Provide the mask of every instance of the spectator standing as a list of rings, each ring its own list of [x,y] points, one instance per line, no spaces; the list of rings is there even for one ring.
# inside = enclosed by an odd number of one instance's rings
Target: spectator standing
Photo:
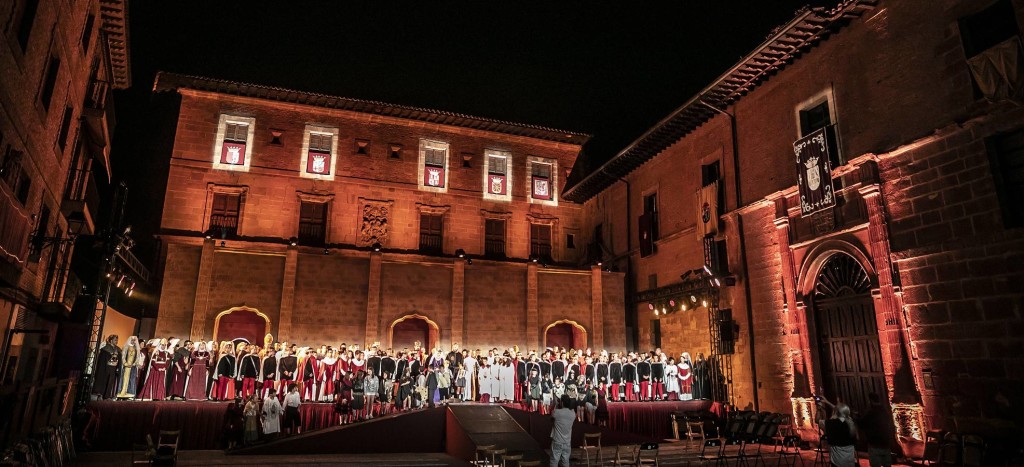
[[[565,467],[570,465],[572,426],[576,418],[576,414],[573,406],[575,402],[571,397],[563,394],[560,400],[560,407],[552,412],[552,417],[554,421],[551,436],[552,437],[551,444],[552,454],[550,466],[557,467],[562,464],[563,459]]]
[[[892,441],[895,436],[895,429],[890,410],[883,404],[877,393],[870,393],[868,397],[871,405],[861,421],[861,428],[868,446],[869,462],[872,467],[888,467],[892,465]]]

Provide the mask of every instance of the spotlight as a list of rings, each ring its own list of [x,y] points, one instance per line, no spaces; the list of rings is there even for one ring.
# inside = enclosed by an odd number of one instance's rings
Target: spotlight
[[[226,241],[222,240],[220,243],[221,248],[222,247],[226,247]]]
[[[654,315],[657,316],[658,314],[658,310],[654,310]]]
[[[676,304],[675,300],[673,299],[669,301],[669,307],[670,307],[674,308]]]
[[[109,278],[113,275],[112,274],[109,270],[106,274],[106,277]]]
[[[212,229],[208,229],[205,233],[205,239],[207,239],[208,240],[213,238],[213,233]]]
[[[655,308],[653,304],[654,303],[648,303],[649,310],[655,310]]]
[[[467,260],[467,264],[470,265],[474,264],[473,263],[473,259],[472,258],[468,258]]]
[[[131,297],[134,291],[133,289],[127,292],[127,296],[130,297]]]
[[[533,255],[530,256],[530,261],[534,263],[538,263],[539,259],[537,256]]]
[[[295,237],[291,237],[289,240],[290,247],[291,246],[297,246],[298,242],[298,239]]]
[[[703,267],[703,271],[707,274],[709,275],[713,275],[713,273],[709,267],[709,266],[705,264]]]
[[[667,311],[665,307],[662,307],[661,311],[663,315],[667,314]]]
[[[323,254],[325,255],[329,255],[330,252],[328,248],[324,248],[323,250]]]
[[[376,252],[380,252],[382,248],[382,246],[379,242],[375,242],[372,246],[373,251]]]
[[[721,286],[721,282],[719,278],[716,277],[714,280],[714,283],[716,287],[720,287]]]
[[[681,306],[681,311],[685,311],[687,310],[687,306],[684,302]]]
[[[707,300],[702,300],[702,302],[701,302],[703,307],[707,307],[708,305],[708,304]]]
[[[455,253],[458,258],[465,258],[466,254],[465,250],[460,248],[461,249],[457,249]]]
[[[121,287],[126,277],[125,275],[120,275],[116,284],[116,287]]]
[[[697,301],[697,297],[695,295],[691,295],[690,297],[690,301],[693,303],[696,303]]]

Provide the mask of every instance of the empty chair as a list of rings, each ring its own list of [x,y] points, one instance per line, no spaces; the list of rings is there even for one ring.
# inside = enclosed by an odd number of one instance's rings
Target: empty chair
[[[617,466],[633,466],[637,465],[637,446],[631,446],[617,445],[616,448],[615,459],[611,461],[611,464]]]
[[[744,454],[744,449],[747,441],[742,437],[738,437],[732,439],[726,440],[722,448],[721,455],[722,461],[727,464],[732,461],[736,461],[736,464],[739,465],[745,461]]]
[[[777,453],[779,455],[778,459],[777,466],[784,465],[795,466],[798,461],[800,465],[803,466],[803,461],[800,450],[800,437],[793,435],[785,437]]]
[[[641,466],[648,465],[659,466],[659,460],[658,455],[659,447],[657,443],[643,443],[636,452],[636,465]]]
[[[490,451],[497,448],[497,445],[480,445],[482,446],[477,446],[475,459],[470,463],[478,466],[485,466],[491,464],[488,458]]]
[[[520,465],[523,458],[523,454],[519,453],[514,454],[507,454],[502,456],[502,461],[501,466],[510,466],[509,462],[515,461],[517,463],[514,465]]]
[[[961,439],[961,465],[964,467],[980,467],[983,463],[986,446],[984,440],[981,436],[972,434],[964,434]]]
[[[156,452],[156,448],[152,440],[152,436],[147,434],[145,438],[147,443],[143,444],[133,444],[132,456],[131,461],[132,465],[150,465]]]
[[[158,437],[152,464],[157,466],[161,466],[165,465],[172,466],[176,464],[177,456],[177,451],[180,439],[180,431],[170,431],[162,430],[158,432]]]
[[[597,462],[597,465],[603,465],[603,458],[601,448],[601,432],[595,433],[584,433],[583,438],[583,443],[581,446],[585,456],[587,465],[591,465],[591,452],[595,452],[594,457]]]
[[[724,439],[720,438],[710,438],[704,440],[699,458],[705,464],[710,461],[714,461],[716,464],[722,462],[722,453],[724,446]]]
[[[703,422],[687,422],[686,424],[687,432],[686,430],[687,448],[688,450],[690,446],[696,447],[706,439]]]
[[[829,458],[829,452],[827,442],[827,436],[821,435],[817,446],[813,450],[815,453],[814,466],[820,465],[824,467],[827,467],[831,465]]]
[[[931,430],[926,433],[926,439],[924,452],[922,461],[929,465],[938,463],[943,437],[943,432],[939,430]]]
[[[943,441],[940,447],[938,459],[938,464],[946,466],[956,466],[960,465],[961,447],[961,439],[959,434],[950,432],[945,434],[943,437]]]

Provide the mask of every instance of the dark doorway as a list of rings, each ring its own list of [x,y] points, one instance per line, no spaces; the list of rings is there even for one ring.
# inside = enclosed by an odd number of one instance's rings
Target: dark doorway
[[[560,347],[568,349],[581,349],[586,347],[586,335],[584,330],[568,322],[562,322],[548,327],[545,333],[545,347]]]
[[[408,317],[394,323],[392,330],[392,338],[391,347],[395,349],[404,349],[402,348],[414,349],[417,342],[424,348],[428,350],[432,349],[437,343],[437,338],[433,328],[426,319],[418,317]]]
[[[864,411],[869,407],[868,394],[873,392],[885,398],[887,392],[884,375],[876,319],[870,289],[871,282],[862,266],[853,258],[845,254],[835,254],[825,264],[818,276],[814,294],[814,313],[821,370],[821,381],[827,398],[834,402],[842,401],[856,411]]]

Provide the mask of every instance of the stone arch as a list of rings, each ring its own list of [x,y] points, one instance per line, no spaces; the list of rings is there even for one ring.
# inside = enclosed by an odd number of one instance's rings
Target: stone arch
[[[878,289],[877,274],[868,254],[859,246],[846,240],[836,239],[830,239],[819,243],[808,250],[801,265],[797,278],[797,293],[806,299],[812,295],[816,284],[817,278],[825,264],[836,254],[845,254],[853,258],[866,272],[871,283],[871,290]]]
[[[265,335],[270,334],[270,318],[257,309],[245,306],[238,306],[219,312],[215,318],[214,324],[213,339],[217,341],[228,340],[243,337],[254,343],[261,343]],[[222,324],[227,328],[227,332],[231,332],[231,335],[221,336]],[[260,318],[264,325],[263,329],[257,329]],[[231,319],[235,316],[239,319]]]
[[[420,321],[426,325],[426,341],[421,343],[428,352],[435,346],[440,345],[440,328],[438,324],[427,316],[415,313],[410,313],[396,319],[389,325],[388,332],[387,348],[395,349],[395,333],[396,325],[401,330],[403,323],[414,321]]]
[[[548,324],[543,331],[543,347],[549,347],[549,334],[552,330],[556,330],[567,327],[570,328],[572,343],[565,347],[574,348],[587,348],[587,332],[586,328],[574,320],[566,319],[561,319]]]

